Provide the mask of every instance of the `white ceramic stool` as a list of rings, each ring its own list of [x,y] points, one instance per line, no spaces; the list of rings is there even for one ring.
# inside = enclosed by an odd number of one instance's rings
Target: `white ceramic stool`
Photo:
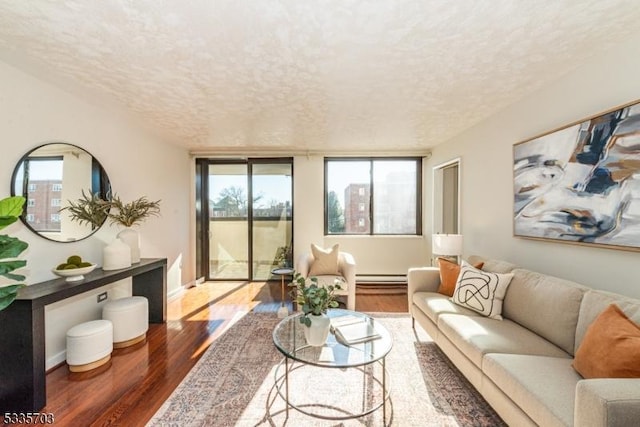
[[[76,325],[68,330],[66,336],[66,358],[70,372],[84,372],[96,368],[105,364],[110,360],[113,347],[113,330],[112,323],[107,320],[94,320]]]
[[[137,296],[133,296],[110,301],[103,306],[102,318],[113,322],[113,344],[114,348],[124,348],[135,344],[144,340],[148,329],[148,301],[145,297]]]

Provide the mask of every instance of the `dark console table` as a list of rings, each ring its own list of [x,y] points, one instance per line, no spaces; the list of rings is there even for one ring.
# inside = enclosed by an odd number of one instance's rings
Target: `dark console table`
[[[25,287],[20,290],[16,300],[7,308],[0,312],[0,413],[9,412],[31,412],[38,411],[46,405],[45,328],[44,310],[45,306],[132,276],[132,295],[147,297],[149,304],[149,322],[154,323],[164,323],[166,319],[166,296],[167,259],[162,259],[144,259],[128,268],[106,271],[99,268],[86,275],[84,280],[77,282],[66,282],[64,278],[55,279]]]

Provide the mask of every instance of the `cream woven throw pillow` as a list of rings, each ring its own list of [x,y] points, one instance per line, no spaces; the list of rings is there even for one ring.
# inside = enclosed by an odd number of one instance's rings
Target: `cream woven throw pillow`
[[[309,276],[330,275],[338,275],[338,260],[339,244],[335,244],[331,249],[323,249],[314,244],[311,244],[311,250],[314,260],[310,267]]]
[[[452,299],[454,303],[473,310],[485,316],[502,321],[502,316],[501,316],[503,301],[507,288],[513,277],[513,273],[503,274],[485,272],[468,265],[461,267]]]

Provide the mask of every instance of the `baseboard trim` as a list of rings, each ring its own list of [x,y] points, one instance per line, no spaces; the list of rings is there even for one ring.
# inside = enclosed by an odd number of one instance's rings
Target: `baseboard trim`
[[[182,295],[188,287],[187,288],[186,284],[175,289],[170,292],[167,293],[167,300],[171,300],[176,298]]]
[[[46,367],[46,373],[48,373],[56,369],[60,366],[66,362],[66,349],[58,353],[47,359],[45,363]]]

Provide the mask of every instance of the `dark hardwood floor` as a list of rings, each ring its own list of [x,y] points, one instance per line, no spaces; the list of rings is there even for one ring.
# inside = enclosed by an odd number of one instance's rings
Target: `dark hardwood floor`
[[[101,368],[88,373],[71,373],[65,364],[47,373],[47,406],[40,412],[54,414],[56,426],[144,426],[190,370],[210,344],[223,333],[230,321],[250,311],[276,312],[280,305],[280,282],[226,283],[217,282],[203,284],[185,291],[182,295],[168,302],[168,323],[150,325],[146,341],[133,347],[113,351],[111,362]],[[357,294],[356,310],[367,312],[408,312],[406,289],[386,290],[379,294],[369,288]]]

